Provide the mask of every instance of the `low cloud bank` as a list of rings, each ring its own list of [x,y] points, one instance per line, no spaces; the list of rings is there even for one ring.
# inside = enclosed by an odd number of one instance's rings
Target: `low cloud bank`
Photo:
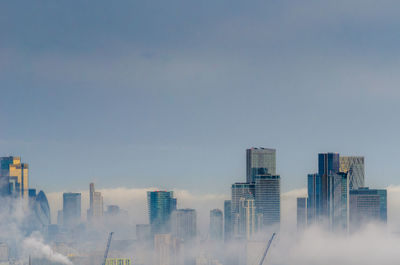
[[[148,223],[147,206],[147,191],[158,190],[157,188],[115,188],[113,189],[99,189],[104,198],[105,211],[107,205],[117,205],[122,209],[127,211],[129,215],[129,220],[132,225],[143,223]],[[174,190],[174,194],[178,201],[178,208],[192,208],[196,209],[198,218],[198,228],[200,233],[205,233],[208,231],[209,219],[209,210],[217,208],[223,210],[223,201],[231,198],[229,194],[198,194],[185,190]],[[281,224],[282,230],[294,231],[296,224],[296,197],[303,197],[307,195],[307,191],[304,187],[303,189],[297,189],[282,193],[281,200]],[[399,223],[400,225],[400,186],[391,185],[387,187],[388,195],[388,224],[392,231],[400,230]],[[52,212],[52,222],[57,223],[57,211],[62,209],[62,192],[56,192],[47,194]],[[86,211],[89,206],[89,199],[88,190],[78,191],[82,193],[82,219],[86,219]]]

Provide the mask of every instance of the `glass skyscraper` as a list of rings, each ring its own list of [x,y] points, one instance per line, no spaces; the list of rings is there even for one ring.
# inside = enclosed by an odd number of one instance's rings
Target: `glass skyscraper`
[[[152,235],[166,233],[170,233],[171,229],[170,224],[170,218],[173,211],[176,210],[176,205],[177,203],[176,198],[173,197],[173,191],[148,191],[147,194],[148,211],[149,217],[149,221],[151,228]]]
[[[308,196],[307,205],[307,220],[308,224],[312,224],[316,222],[318,222],[317,221],[321,215],[321,208],[322,194],[321,177],[319,174],[315,173],[316,174],[308,174],[307,181]]]
[[[246,182],[250,183],[255,181],[255,175],[263,175],[267,174],[276,175],[276,149],[260,148],[251,148],[246,150]]]
[[[302,197],[298,197],[300,198],[297,198],[297,229],[300,230],[304,229],[307,225],[307,198]]]
[[[339,172],[338,173],[330,174],[328,177],[328,195],[329,217],[329,224],[332,231],[338,231],[347,232],[348,227],[349,211],[349,199],[349,184],[348,173]]]
[[[349,177],[349,188],[352,189],[357,189],[365,186],[365,180],[364,157],[360,156],[340,156],[340,172],[348,173]]]
[[[231,204],[231,200],[225,200],[224,203],[224,241],[227,242],[231,239],[232,233],[232,217]]]
[[[364,187],[356,190],[350,190],[350,230],[352,231],[356,230],[361,224],[373,221],[377,222],[387,223],[387,191],[384,189],[369,189],[368,187]]]
[[[210,211],[210,224],[209,228],[210,238],[212,240],[218,240],[218,241],[223,239],[223,214],[221,210],[219,209],[214,209]]]
[[[263,217],[263,226],[274,225],[280,225],[280,175],[256,175],[255,178],[255,200],[257,212],[262,213]]]
[[[327,216],[328,216],[328,176],[335,173],[339,172],[340,167],[339,154],[337,153],[320,153],[318,156],[318,173],[320,177],[321,175],[321,214]]]
[[[63,225],[69,226],[79,224],[81,220],[81,193],[63,193],[63,214],[62,212],[63,220]]]
[[[2,195],[13,195],[19,197],[28,198],[29,183],[29,179],[28,175],[29,167],[27,163],[21,163],[21,157],[8,156],[10,157],[0,157],[0,191]]]

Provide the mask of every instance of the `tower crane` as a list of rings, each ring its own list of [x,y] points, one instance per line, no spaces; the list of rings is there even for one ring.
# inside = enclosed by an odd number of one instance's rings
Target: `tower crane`
[[[269,241],[268,242],[266,249],[259,264],[260,265],[262,265],[264,261],[269,249],[274,238],[276,234],[274,233],[273,233]]]
[[[104,255],[104,259],[102,265],[105,265],[109,250],[111,242],[112,236],[114,232],[110,232],[109,235],[108,239],[107,244]]]

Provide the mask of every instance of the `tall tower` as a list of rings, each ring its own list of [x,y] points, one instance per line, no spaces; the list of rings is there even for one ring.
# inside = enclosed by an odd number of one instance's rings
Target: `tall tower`
[[[360,156],[340,156],[340,172],[348,173],[349,177],[349,186],[350,190],[355,189],[357,189],[365,186],[365,176],[364,161],[364,157]]]
[[[176,202],[177,204],[176,198],[173,198],[173,191],[148,191],[147,194],[148,211],[149,217],[149,222],[151,226],[151,231],[152,235],[166,233],[170,233],[171,229],[170,222],[171,213],[176,209]]]
[[[29,178],[28,174],[29,168],[28,164],[24,163],[21,163],[21,157],[8,156],[10,157],[0,157],[0,195],[13,195],[17,197],[28,198],[29,182]]]
[[[255,181],[255,175],[259,175],[266,174],[276,175],[276,149],[260,148],[252,148],[246,150],[246,182],[250,183]]]
[[[221,210],[219,209],[214,209],[210,211],[210,226],[209,230],[210,234],[210,239],[219,241],[222,240],[223,236],[223,214]]]
[[[272,225],[280,225],[280,175],[256,175],[255,178],[255,201],[258,212],[262,213],[263,217],[263,223],[264,227]]]
[[[334,174],[339,172],[340,166],[339,154],[337,153],[320,153],[318,156],[318,173],[321,178],[321,214],[325,216],[329,215],[328,214],[328,177],[330,174]]]
[[[104,212],[103,202],[103,198],[100,192],[96,192],[95,190],[94,183],[90,183],[89,188],[90,188],[89,192],[90,202],[90,207],[87,212],[87,217],[88,221],[93,221],[102,217]]]
[[[81,193],[63,193],[63,225],[68,225],[66,226],[79,224],[81,220]]]
[[[232,233],[232,217],[231,204],[231,200],[225,200],[224,203],[224,241],[227,242],[231,239]]]
[[[171,215],[171,227],[172,235],[178,238],[182,239],[186,242],[195,239],[197,230],[196,211],[193,209],[180,209],[173,211]]]

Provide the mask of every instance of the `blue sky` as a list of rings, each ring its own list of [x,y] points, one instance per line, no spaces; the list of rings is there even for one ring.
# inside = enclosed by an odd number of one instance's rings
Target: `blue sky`
[[[93,179],[99,187],[153,187],[186,189],[197,192],[214,192],[229,193],[230,184],[245,179],[245,149],[252,146],[277,148],[277,172],[281,174],[283,190],[305,187],[306,174],[317,170],[317,153],[331,151],[347,155],[364,155],[366,159],[366,184],[379,187],[399,183],[399,98],[400,41],[398,9],[400,5],[397,1],[374,1],[370,0],[336,1],[152,1],[61,1],[3,1],[0,6],[0,155],[21,155],[31,168],[31,185],[48,191],[81,190]]]

